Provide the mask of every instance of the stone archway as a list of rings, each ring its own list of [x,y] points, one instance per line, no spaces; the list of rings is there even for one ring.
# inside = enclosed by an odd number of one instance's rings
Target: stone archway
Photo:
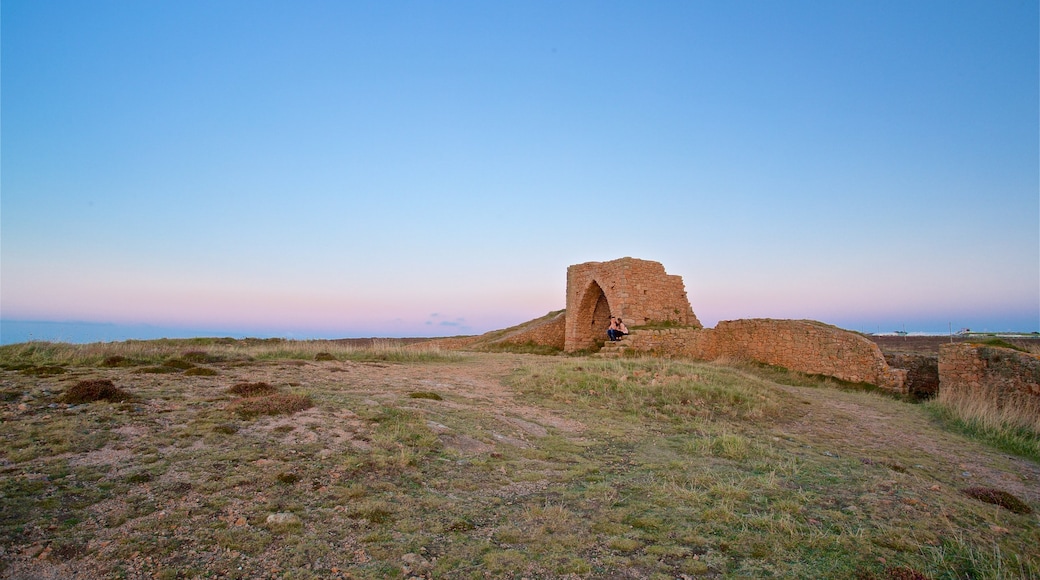
[[[569,352],[596,347],[607,340],[606,331],[610,315],[623,317],[630,329],[656,323],[668,323],[681,326],[701,327],[690,306],[681,277],[667,274],[660,263],[626,257],[608,262],[589,262],[568,267],[567,276],[567,308],[565,334],[565,350]]]
[[[597,281],[592,281],[582,294],[576,314],[575,334],[573,343],[575,348],[590,348],[602,343],[606,338],[606,330],[609,325],[611,313],[610,303],[604,291]]]

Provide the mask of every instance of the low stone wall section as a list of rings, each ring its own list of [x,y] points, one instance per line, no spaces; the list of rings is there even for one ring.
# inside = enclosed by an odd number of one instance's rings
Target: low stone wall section
[[[975,393],[989,397],[996,397],[1001,404],[1026,404],[1040,410],[1040,356],[1007,348],[967,343],[941,345],[938,365],[941,389],[945,393]]]
[[[495,342],[521,345],[534,344],[563,349],[565,342],[566,320],[566,311],[561,311],[558,315],[542,323],[509,335]]]
[[[702,360],[716,360],[722,358],[746,360],[777,366],[804,373],[824,375],[851,382],[871,384],[890,391],[905,394],[907,370],[890,368],[878,346],[861,335],[815,321],[760,319],[747,319],[732,321],[722,321],[713,329],[676,328],[654,329],[642,329],[626,338],[626,349],[661,356],[682,356]]]

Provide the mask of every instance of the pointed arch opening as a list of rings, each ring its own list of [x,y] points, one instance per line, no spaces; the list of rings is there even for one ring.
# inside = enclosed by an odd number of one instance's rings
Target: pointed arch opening
[[[601,345],[607,338],[606,332],[611,314],[611,308],[606,295],[601,286],[597,282],[592,281],[582,295],[579,305],[575,328],[577,341],[583,349]]]

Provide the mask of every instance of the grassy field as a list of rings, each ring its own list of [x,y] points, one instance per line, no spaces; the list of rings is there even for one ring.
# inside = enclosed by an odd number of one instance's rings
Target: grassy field
[[[648,359],[607,360],[505,353],[458,353],[380,343],[364,349],[324,342],[205,340],[81,345],[37,343],[0,347],[0,578],[857,578],[1040,578],[1040,467],[1035,460],[994,447],[923,406],[771,369]]]

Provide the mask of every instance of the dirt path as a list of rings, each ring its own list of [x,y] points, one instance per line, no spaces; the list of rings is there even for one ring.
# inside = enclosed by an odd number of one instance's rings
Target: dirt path
[[[990,448],[959,435],[940,429],[920,406],[897,401],[881,396],[830,390],[783,386],[782,389],[799,397],[807,403],[805,415],[783,427],[783,432],[797,436],[821,452],[856,457],[866,461],[883,461],[913,472],[924,478],[947,484],[954,482],[965,487],[980,486],[1000,488],[1033,502],[1040,501],[1040,465],[1025,459],[997,453]]]

